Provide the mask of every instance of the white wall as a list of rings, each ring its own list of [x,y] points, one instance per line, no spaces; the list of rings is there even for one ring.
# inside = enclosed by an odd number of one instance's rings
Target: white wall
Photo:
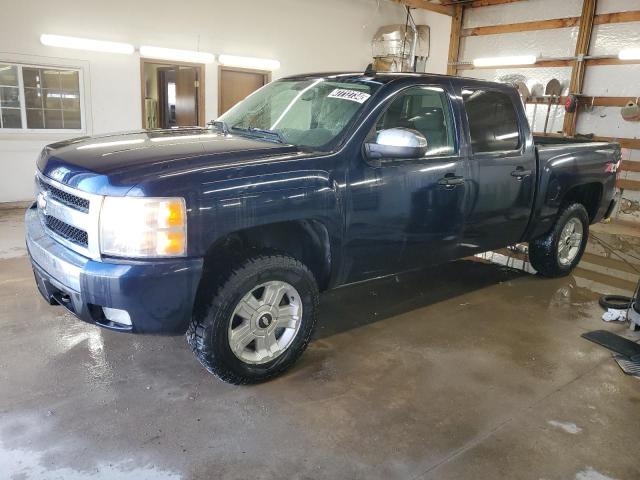
[[[425,65],[425,71],[429,73],[446,74],[448,61],[449,40],[451,29],[451,17],[430,11],[422,10],[412,10],[412,14],[416,24],[420,25],[424,24],[430,27],[430,53]]]
[[[51,2],[25,0],[8,4],[2,7],[4,21],[0,30],[0,61],[81,67],[84,72],[85,105],[88,135],[141,128],[140,58],[137,53],[131,56],[79,51],[42,46],[38,40],[41,33],[50,33],[157,46],[278,59],[282,68],[273,73],[273,79],[295,73],[329,70],[363,70],[371,60],[371,38],[379,26],[406,21],[403,6],[386,0],[245,0],[241,1],[195,0],[180,3],[152,0],[93,2],[74,0],[58,0]],[[70,136],[65,134],[0,134],[0,202],[26,200],[32,197],[32,179],[37,154],[44,145]],[[450,17],[434,14],[419,15],[421,22],[432,24],[431,34],[433,58],[428,65],[429,71],[444,72],[449,39]],[[206,66],[206,119],[214,119],[217,113],[217,63]]]

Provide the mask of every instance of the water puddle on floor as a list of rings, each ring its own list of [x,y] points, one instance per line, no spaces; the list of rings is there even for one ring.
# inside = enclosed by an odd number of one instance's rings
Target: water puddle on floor
[[[117,463],[98,463],[84,469],[75,469],[70,467],[51,465],[55,458],[55,452],[39,452],[20,449],[8,449],[0,445],[0,465],[2,465],[2,471],[11,473],[11,479],[48,480],[87,480],[99,478],[107,478],[111,480],[138,480],[143,479],[166,480],[181,480],[182,475],[161,470],[153,466],[142,467],[134,466],[134,459]]]
[[[575,281],[577,287],[586,289],[599,295],[618,295],[633,296],[640,274],[640,230],[637,236],[606,233],[606,226],[600,225],[597,232],[591,232],[587,247],[581,261],[571,275]],[[475,259],[503,266],[535,275],[535,270],[528,261],[527,248],[526,244],[519,244],[514,246],[494,251],[477,254]]]

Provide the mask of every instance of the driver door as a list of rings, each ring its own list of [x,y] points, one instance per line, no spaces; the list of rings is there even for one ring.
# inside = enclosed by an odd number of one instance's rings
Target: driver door
[[[419,132],[427,139],[427,152],[420,158],[388,158],[373,160],[366,157],[363,149],[353,159],[348,176],[347,257],[351,262],[349,281],[356,281],[411,269],[448,260],[456,256],[462,232],[464,213],[465,186],[464,177],[466,165],[457,145],[456,124],[448,82],[441,85],[417,85],[402,90],[389,100],[365,142],[373,142],[380,131],[392,128],[405,128]]]

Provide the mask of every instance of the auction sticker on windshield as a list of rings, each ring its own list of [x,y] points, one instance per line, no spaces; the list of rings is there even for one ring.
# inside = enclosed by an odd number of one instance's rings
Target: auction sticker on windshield
[[[339,98],[352,101],[359,103],[364,103],[370,96],[370,94],[354,90],[335,88],[328,96],[328,98]]]

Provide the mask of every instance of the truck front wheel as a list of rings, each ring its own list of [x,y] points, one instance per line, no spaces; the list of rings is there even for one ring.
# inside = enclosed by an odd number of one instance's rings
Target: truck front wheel
[[[529,259],[532,265],[540,275],[547,277],[561,277],[569,274],[580,261],[585,249],[588,240],[589,218],[584,205],[574,203],[566,206],[562,209],[553,228],[546,234],[537,238],[529,243]]]
[[[319,299],[318,287],[312,273],[298,260],[282,255],[266,255],[248,259],[230,273],[219,285],[213,286],[208,294],[204,294],[202,300],[205,304],[196,306],[194,315],[187,332],[187,340],[197,358],[206,369],[224,381],[235,384],[243,384],[261,382],[279,375],[292,365],[302,353],[310,341],[316,323]]]

